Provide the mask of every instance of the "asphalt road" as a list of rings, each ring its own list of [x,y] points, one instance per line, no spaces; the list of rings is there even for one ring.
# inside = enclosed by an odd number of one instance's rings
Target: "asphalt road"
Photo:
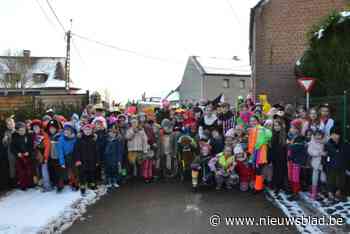
[[[137,182],[124,185],[116,191],[106,195],[94,205],[88,208],[83,220],[78,221],[64,234],[194,234],[217,233],[221,234],[228,233],[249,233],[253,234],[264,233],[298,233],[294,227],[278,226],[227,226],[222,223],[216,227],[209,226],[209,217],[215,214],[219,214],[223,217],[228,216],[243,216],[262,217],[266,216],[275,217],[284,217],[283,213],[265,198],[263,194],[255,195],[248,193],[243,193],[237,190],[229,191],[223,191],[207,190],[196,193],[191,193],[190,184],[184,184],[177,182],[161,182],[150,184],[145,184],[141,182]]]

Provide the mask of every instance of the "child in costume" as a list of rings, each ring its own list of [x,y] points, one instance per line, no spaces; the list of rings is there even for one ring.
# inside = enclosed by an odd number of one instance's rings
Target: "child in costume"
[[[240,190],[244,192],[248,190],[249,188],[249,184],[252,179],[253,174],[253,170],[249,164],[247,155],[244,149],[244,148],[243,144],[237,143],[234,149],[234,155],[236,159],[237,164],[235,168],[238,174],[239,178]]]
[[[325,145],[324,137],[325,137],[324,133],[319,130],[314,133],[312,138],[309,144],[308,145],[307,151],[311,159],[311,166],[313,170],[312,176],[311,197],[312,199],[316,199],[318,189],[319,181],[322,171],[322,158],[326,156]]]
[[[76,143],[76,138],[77,134],[76,130],[73,126],[66,122],[63,129],[63,133],[60,137],[57,145],[58,153],[59,163],[61,167],[60,172],[60,177],[59,182],[57,188],[57,192],[61,192],[63,190],[65,178],[67,173],[68,177],[69,183],[74,191],[77,191],[79,187],[78,184],[76,167],[75,167],[73,159],[73,155],[74,147]]]
[[[239,125],[244,127],[244,129],[247,129],[249,127],[249,123],[250,119],[253,114],[253,112],[249,111],[248,105],[247,104],[243,104],[240,106],[239,117],[236,121],[236,125]]]
[[[148,149],[147,136],[143,128],[139,126],[139,123],[137,119],[132,119],[131,121],[131,125],[126,134],[126,138],[128,142],[128,159],[130,168],[129,171],[130,175],[137,176],[138,172],[137,164],[142,157],[142,154],[146,154]]]
[[[288,199],[293,200],[297,199],[301,188],[300,179],[300,175],[301,167],[306,164],[307,158],[307,154],[305,146],[305,137],[301,135],[302,127],[302,121],[296,119],[290,123],[290,128],[287,139],[288,149],[287,156],[288,154],[288,179],[292,192],[292,196]]]
[[[12,136],[11,147],[11,151],[16,157],[16,172],[18,185],[20,189],[25,190],[29,188],[34,186],[33,177],[34,175],[32,159],[33,161],[33,146],[31,137],[27,134],[26,129],[26,125],[22,122],[18,122],[16,125],[16,132]]]
[[[82,127],[82,137],[78,139],[75,145],[73,158],[74,162],[74,166],[79,169],[79,176],[80,188],[82,195],[84,195],[88,186],[91,189],[96,189],[96,173],[97,167],[99,163],[99,155],[96,141],[94,138],[93,130],[94,126],[92,124],[88,124]]]
[[[176,148],[177,148],[176,143],[177,145],[176,137],[173,133],[173,129],[172,124],[169,119],[163,119],[162,123],[161,124],[160,145],[160,152],[161,166],[163,174],[163,176],[167,178],[175,176],[177,172],[176,153],[177,155]]]
[[[227,103],[223,103],[222,106],[222,112],[218,117],[218,121],[219,129],[221,134],[225,135],[228,130],[234,127],[235,123],[235,117],[231,111],[230,110],[230,105]]]
[[[47,133],[42,130],[42,124],[41,120],[33,120],[31,124],[32,129],[33,133],[32,137],[33,141],[34,156],[35,156],[37,175],[41,175],[42,179],[42,181],[43,191],[46,192],[51,190],[51,186],[48,167],[49,156],[51,151],[51,143]]]
[[[185,176],[189,175],[190,171],[191,165],[195,157],[197,148],[196,142],[191,137],[187,135],[184,135],[179,138],[178,143],[178,151],[177,149],[178,156],[178,160],[180,164],[181,174],[180,174],[182,182],[185,178]]]
[[[268,160],[267,155],[268,145],[272,137],[272,132],[268,129],[261,126],[259,122],[259,118],[256,116],[252,116],[250,122],[250,129],[248,129],[248,148],[247,152],[248,152],[250,156],[250,160],[253,164],[255,171],[255,184],[254,188],[256,193],[261,192],[264,188],[264,184],[263,167],[267,164]]]
[[[124,143],[121,135],[118,128],[115,125],[108,130],[108,135],[104,157],[105,164],[106,182],[107,188],[113,188],[111,187],[117,188],[119,187],[118,180],[118,175],[121,173],[123,157],[124,153]]]
[[[209,161],[208,165],[210,169],[214,174],[215,172],[215,178],[217,186],[216,185],[216,190],[221,190],[222,187],[225,182],[225,184],[227,189],[232,189],[234,182],[238,177],[235,171],[236,161],[234,156],[232,152],[232,148],[228,147],[225,147],[224,151],[221,153],[217,155]]]
[[[207,185],[209,182],[210,178],[212,174],[209,169],[208,164],[209,160],[212,158],[211,150],[212,148],[210,144],[206,143],[203,143],[199,145],[200,149],[200,154],[196,156],[191,165],[192,173],[192,187],[194,192],[197,191],[198,187],[198,183],[199,177],[201,178],[203,185]]]
[[[142,166],[141,164],[142,175],[144,179],[145,183],[149,183],[153,178],[153,166],[154,162],[155,152],[157,150],[156,137],[153,126],[148,122],[147,115],[143,113],[139,113],[138,119],[139,118],[140,125],[144,130],[147,136],[147,153],[142,155]]]
[[[46,128],[46,132],[48,135],[50,142],[51,145],[48,164],[49,174],[49,175],[52,185],[57,187],[58,185],[60,169],[58,149],[59,148],[57,148],[60,135],[60,126],[56,119],[51,119],[47,124]]]

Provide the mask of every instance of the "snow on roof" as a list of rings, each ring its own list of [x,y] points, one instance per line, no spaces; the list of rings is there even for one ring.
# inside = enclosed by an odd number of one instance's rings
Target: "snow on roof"
[[[178,91],[173,92],[170,96],[167,97],[168,102],[169,101],[179,101],[180,99],[180,95]]]
[[[51,60],[43,59],[39,59],[32,65],[30,73],[35,74],[47,74],[48,78],[46,82],[44,83],[28,83],[27,87],[36,88],[48,88],[52,87],[59,88],[64,88],[65,86],[65,80],[62,80],[62,76],[61,79],[57,79],[56,75],[57,63],[61,63],[61,67],[65,63],[64,59],[60,59],[56,58],[58,59],[49,59]]]
[[[213,74],[232,75],[251,75],[251,68],[248,62],[236,59],[219,58],[213,57],[201,57],[197,56],[195,58],[202,67],[203,68],[205,73],[208,74]]]
[[[64,76],[64,70],[65,58],[57,57],[31,57],[31,66],[28,70],[26,76],[28,77],[28,81],[26,83],[26,88],[65,88],[65,82],[64,77],[57,77],[57,70],[60,65],[62,70],[59,76]],[[10,59],[14,60],[18,58],[15,57],[0,58],[0,74],[4,74],[10,71],[6,63]],[[32,78],[34,74],[46,74],[48,77],[47,81],[43,83],[35,83]]]

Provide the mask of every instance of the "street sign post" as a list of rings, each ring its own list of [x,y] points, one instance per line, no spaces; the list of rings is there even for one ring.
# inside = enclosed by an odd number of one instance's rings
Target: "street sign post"
[[[309,109],[310,105],[310,92],[314,86],[316,82],[316,79],[311,77],[302,77],[297,80],[298,84],[303,88],[306,93],[306,106],[307,110]]]

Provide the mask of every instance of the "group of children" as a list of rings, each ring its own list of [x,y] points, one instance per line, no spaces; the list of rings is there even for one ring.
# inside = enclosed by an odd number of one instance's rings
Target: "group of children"
[[[349,147],[341,138],[341,130],[330,115],[330,106],[324,105],[307,111],[303,106],[296,109],[291,105],[269,105],[266,95],[261,95],[257,103],[249,97],[245,100],[240,97],[235,108],[231,108],[229,104],[213,101],[179,108],[171,107],[169,103],[164,101],[161,108],[149,110],[134,107],[123,110],[116,107],[107,113],[102,106],[87,106],[79,118],[75,113],[69,121],[50,110],[42,119],[15,123],[14,118],[10,117],[6,121],[7,128],[2,135],[2,144],[7,161],[10,185],[26,190],[31,187],[40,186],[44,192],[56,188],[59,193],[68,183],[73,190],[80,190],[84,195],[87,188],[96,189],[98,184],[105,183],[109,189],[118,188],[121,183],[140,177],[147,183],[160,179],[170,179],[191,180],[194,192],[202,186],[215,186],[217,190],[230,189],[237,183],[241,191],[252,191],[259,194],[267,185],[277,193],[282,190],[288,192],[291,200],[298,198],[298,193],[302,190],[309,190],[311,198],[316,199],[320,191],[332,199],[344,199],[347,194],[346,185],[350,177]]]

